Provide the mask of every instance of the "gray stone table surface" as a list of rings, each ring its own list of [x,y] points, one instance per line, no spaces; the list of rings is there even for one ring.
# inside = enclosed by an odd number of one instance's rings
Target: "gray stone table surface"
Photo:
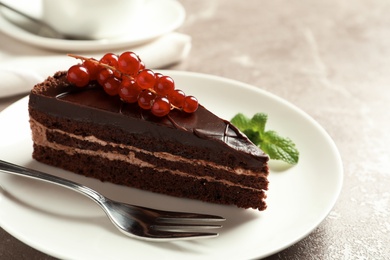
[[[169,68],[217,75],[245,82],[275,94],[291,102],[306,112],[323,126],[335,142],[341,154],[344,170],[344,183],[339,199],[330,214],[314,231],[301,241],[266,259],[390,259],[390,63],[390,0],[358,0],[354,1],[316,0],[287,1],[281,0],[248,0],[244,1],[224,0],[180,0],[187,12],[185,23],[178,31],[191,35],[193,46],[188,59]],[[0,234],[0,259],[54,259],[22,243],[1,229]],[[21,97],[0,98],[0,111]],[[0,38],[7,36],[0,34]]]

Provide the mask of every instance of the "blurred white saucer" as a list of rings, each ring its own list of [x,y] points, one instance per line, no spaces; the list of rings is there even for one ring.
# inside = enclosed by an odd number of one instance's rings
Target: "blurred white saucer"
[[[20,41],[46,49],[61,51],[97,51],[110,49],[127,48],[139,45],[155,39],[180,27],[184,21],[185,17],[185,11],[182,5],[177,0],[151,0],[146,3],[141,15],[139,16],[141,20],[128,29],[128,33],[120,37],[96,40],[68,40],[47,38],[36,35],[15,25],[6,18],[2,13],[0,7],[0,29],[3,33]]]

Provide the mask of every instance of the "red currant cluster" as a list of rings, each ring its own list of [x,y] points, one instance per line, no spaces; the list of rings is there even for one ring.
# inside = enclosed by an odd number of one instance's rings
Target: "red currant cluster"
[[[78,87],[84,87],[88,85],[90,81],[97,81],[103,88],[108,95],[114,96],[119,95],[122,101],[129,103],[137,103],[142,109],[149,110],[156,116],[161,117],[167,115],[171,109],[176,108],[188,113],[192,113],[196,111],[198,107],[198,100],[192,96],[186,96],[183,91],[175,88],[174,80],[171,77],[156,73],[149,69],[146,69],[144,64],[138,56],[133,52],[125,52],[118,56],[112,53],[105,54],[99,61],[92,58],[87,58],[76,55],[68,55],[82,60],[81,64],[74,65],[68,69],[67,76],[67,80]]]

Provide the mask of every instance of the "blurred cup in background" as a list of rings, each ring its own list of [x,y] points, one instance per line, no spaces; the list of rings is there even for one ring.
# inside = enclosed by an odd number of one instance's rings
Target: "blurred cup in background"
[[[59,0],[42,0],[43,20],[55,29],[64,34],[75,38],[86,39],[100,39],[117,37],[126,34],[126,29],[138,22],[138,16],[144,5],[147,0]]]

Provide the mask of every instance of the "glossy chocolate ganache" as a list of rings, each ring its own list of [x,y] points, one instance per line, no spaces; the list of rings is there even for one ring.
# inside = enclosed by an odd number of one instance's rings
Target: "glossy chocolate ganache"
[[[153,151],[163,151],[170,146],[166,144],[179,142],[197,148],[212,151],[210,160],[219,161],[221,154],[225,152],[227,146],[233,149],[235,160],[244,163],[246,167],[255,169],[268,161],[268,157],[232,124],[225,120],[221,119],[200,105],[195,113],[188,114],[176,109],[172,110],[168,115],[161,118],[154,116],[148,111],[143,110],[136,104],[123,103],[119,98],[107,95],[97,83],[91,82],[86,88],[78,88],[68,83],[66,79],[66,72],[57,72],[54,77],[50,77],[44,82],[36,86],[30,94],[29,107],[30,111],[41,111],[54,117],[79,121],[96,125],[115,127],[126,134],[144,135],[146,137],[161,140],[153,145]]]

